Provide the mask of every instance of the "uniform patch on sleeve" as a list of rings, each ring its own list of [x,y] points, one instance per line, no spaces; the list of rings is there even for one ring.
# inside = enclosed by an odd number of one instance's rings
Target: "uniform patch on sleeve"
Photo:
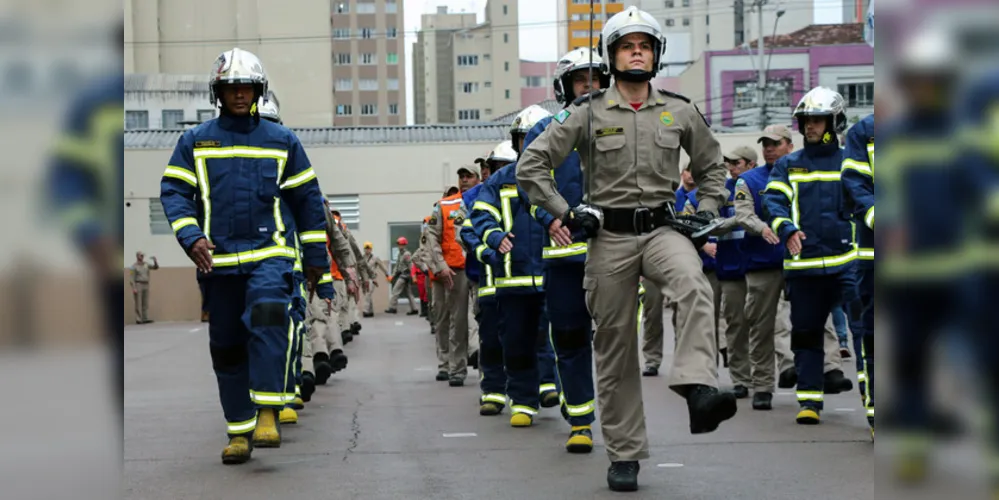
[[[564,109],[555,115],[553,119],[559,123],[562,124],[569,117],[571,113],[568,109]]]
[[[436,225],[437,223],[437,217],[438,216],[434,215],[432,216],[431,216],[428,222],[428,224],[432,225]]]
[[[735,196],[735,200],[742,201],[747,199],[746,193],[743,191],[737,191]]]

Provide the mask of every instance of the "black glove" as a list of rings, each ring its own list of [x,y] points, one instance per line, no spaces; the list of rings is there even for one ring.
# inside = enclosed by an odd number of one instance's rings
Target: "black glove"
[[[708,241],[710,232],[709,226],[717,225],[717,218],[712,212],[706,211],[702,211],[694,215],[677,215],[671,222],[672,227],[692,241],[696,249],[700,250]]]
[[[706,211],[700,211],[696,212],[696,216],[704,219],[709,222],[712,221],[718,217],[717,215],[710,211],[704,210]]]
[[[570,232],[576,233],[581,231],[585,234],[587,238],[595,238],[601,226],[602,214],[595,208],[585,205],[580,205],[573,208],[565,214],[562,221],[563,225],[569,228]]]

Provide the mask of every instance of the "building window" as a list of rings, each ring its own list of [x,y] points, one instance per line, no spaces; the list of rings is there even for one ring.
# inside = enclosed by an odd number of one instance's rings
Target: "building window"
[[[682,0],[682,7],[690,7],[691,5],[691,4],[690,0]]]
[[[665,0],[664,3],[664,7],[668,9],[674,8],[675,7],[675,3],[674,0]]]
[[[360,65],[372,65],[376,64],[376,59],[374,53],[361,53],[360,56]]]
[[[479,61],[479,55],[458,55],[457,58],[458,66],[477,66]]]
[[[503,35],[503,39],[504,43],[508,43],[509,39],[509,35],[508,33],[504,33]]]
[[[397,13],[398,9],[396,0],[386,0],[386,13]]]
[[[349,91],[353,89],[353,80],[348,78],[349,79],[337,79],[335,83],[335,90],[340,91]]]
[[[149,218],[149,226],[151,235],[174,235],[172,227],[166,215],[161,202],[160,198],[148,198]]]
[[[683,17],[682,20],[682,26],[690,26],[690,21],[689,17]]]
[[[387,90],[399,90],[399,79],[395,78],[390,78],[392,79],[387,79]]]
[[[162,123],[161,128],[166,129],[177,129],[183,127],[178,123],[184,121],[184,114],[183,110],[162,110]]]
[[[491,81],[485,81],[483,84],[484,87],[487,88],[491,88]]]
[[[374,29],[372,28],[362,28],[358,31],[360,32],[360,37],[363,39],[369,39],[372,37]]]
[[[585,30],[574,30],[572,33],[573,38],[585,38],[589,37],[589,32]]]
[[[478,92],[479,88],[478,82],[464,82],[459,84],[459,87],[463,93],[469,94],[473,93]]]
[[[329,202],[330,208],[338,211],[344,224],[351,230],[359,230],[360,216],[360,209],[359,196],[355,194],[351,195],[346,195],[340,194],[336,195],[327,193],[326,198]]]
[[[508,73],[510,65],[508,61],[504,62],[504,71],[507,71]]]
[[[480,118],[479,109],[472,109],[470,110],[459,110],[458,115],[459,120],[479,120]]]
[[[345,14],[350,12],[349,3],[348,1],[344,1],[342,2],[338,2],[336,6],[336,13],[341,14]]]
[[[511,91],[508,89],[506,89],[505,92],[505,99],[510,99],[511,95]]]
[[[843,96],[847,107],[874,107],[874,82],[864,82],[862,83],[839,84],[837,87],[838,92]]]
[[[350,39],[350,28],[335,28],[333,31],[333,39]]]
[[[148,111],[141,110],[143,111],[126,111],[125,118],[125,130],[134,130],[147,129],[149,128]]]
[[[765,90],[764,102],[768,108],[785,109],[791,107],[791,97],[793,86],[793,79],[769,80]],[[758,82],[754,80],[736,81],[734,87],[734,105],[737,110],[758,108]]]
[[[672,18],[666,18],[664,23],[665,25],[666,26],[671,27],[675,25],[675,20]]]
[[[197,117],[198,121],[203,123],[212,119],[215,117],[215,110],[205,109],[207,110],[197,110]]]
[[[378,90],[378,79],[361,79],[358,86],[359,90],[366,91],[373,91]]]
[[[340,104],[336,106],[336,116],[349,116],[352,114],[352,110],[351,105],[347,104]]]
[[[389,115],[397,115],[399,114],[398,109],[398,104],[388,104],[388,111]]]
[[[387,53],[387,64],[393,65],[398,64],[398,54],[396,53]]]
[[[362,104],[361,113],[362,116],[370,116],[377,115],[377,104]]]
[[[492,115],[492,109],[490,108],[486,108],[484,111],[484,113],[487,117],[491,115]]]
[[[358,1],[357,6],[357,14],[372,14],[376,13],[376,6],[374,2]]]
[[[387,28],[386,34],[386,38],[393,39],[397,38],[398,33],[397,32],[397,28],[395,27],[389,27],[391,28]]]
[[[505,3],[502,7],[502,11],[503,15],[507,15],[508,13],[508,7]]]
[[[489,53],[482,55],[483,60],[491,60],[491,54],[487,54]]]
[[[336,64],[341,65],[347,65],[351,64],[351,53],[336,53],[335,58]]]
[[[523,76],[522,79],[522,86],[534,88],[539,87],[546,86],[547,81],[540,76]]]
[[[706,45],[710,45],[710,34],[706,34]],[[737,46],[742,44],[740,42],[736,44]]]

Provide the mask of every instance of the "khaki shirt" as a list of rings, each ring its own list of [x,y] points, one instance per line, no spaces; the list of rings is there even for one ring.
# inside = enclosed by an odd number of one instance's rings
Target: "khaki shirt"
[[[675,206],[675,192],[680,184],[680,147],[689,155],[692,175],[697,183],[700,209],[717,213],[727,197],[725,186],[726,173],[719,145],[696,106],[685,100],[653,89],[637,112],[624,100],[615,86],[596,95],[590,100],[577,101],[559,113],[545,131],[522,154],[517,164],[517,179],[533,204],[540,206],[558,218],[571,208],[557,191],[551,170],[562,165],[564,160],[575,150],[580,154],[584,177],[585,202],[599,207],[631,209],[641,207],[653,208],[666,204]],[[592,112],[592,135],[587,135],[590,109]]]
[[[373,254],[367,254],[364,256],[364,260],[369,269],[373,272],[378,270],[384,275],[388,275],[388,270],[386,265],[378,258]],[[376,279],[375,277],[370,279]]]
[[[395,264],[393,271],[393,276],[400,278],[410,278],[411,276],[412,255],[408,250],[404,250]]]
[[[738,224],[750,233],[757,236],[762,235],[763,231],[770,225],[760,219],[755,210],[755,200],[754,195],[744,181],[738,180],[735,185],[736,193],[734,200],[736,214],[735,218]]]
[[[417,250],[413,255],[413,263],[417,265],[420,269],[425,271],[429,269],[429,261],[428,256],[429,252],[428,235],[429,228],[425,225],[421,230],[420,245]]]
[[[326,221],[327,219],[327,235],[329,236],[331,244],[331,252],[333,260],[345,275],[347,269],[356,265],[351,250],[348,238],[335,222],[331,214],[327,211]]]
[[[368,279],[374,279],[374,275],[373,271],[369,269],[363,254],[355,239],[348,229],[343,229],[343,231],[346,236],[355,261],[359,279],[363,280]]]
[[[150,271],[160,269],[157,263],[150,264],[147,260],[141,263],[138,262],[134,263],[131,269],[131,281],[134,283],[149,283],[150,279]]]
[[[426,241],[426,251],[423,260],[432,272],[439,273],[449,268],[443,254],[442,244],[444,231],[444,224],[454,223],[454,237],[466,254],[468,250],[460,237],[460,230],[464,219],[468,217],[468,210],[462,200],[459,209],[452,213],[453,221],[443,219],[439,201],[435,204],[425,237],[421,239],[421,248]]]

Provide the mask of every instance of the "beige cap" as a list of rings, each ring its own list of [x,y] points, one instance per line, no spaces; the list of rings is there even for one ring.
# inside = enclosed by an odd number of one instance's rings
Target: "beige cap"
[[[781,125],[769,125],[764,129],[758,141],[759,143],[764,139],[769,139],[775,141],[780,141],[781,139],[792,140],[792,135],[791,131],[787,126]]]
[[[739,146],[731,151],[731,152],[724,155],[724,159],[727,161],[741,159],[745,160],[748,162],[755,162],[758,160],[758,156],[756,152],[753,148],[746,146]]]
[[[471,165],[463,165],[457,170],[457,174],[460,176],[462,172],[466,171],[473,174],[478,177],[481,177],[481,170],[480,163],[474,163]]]

